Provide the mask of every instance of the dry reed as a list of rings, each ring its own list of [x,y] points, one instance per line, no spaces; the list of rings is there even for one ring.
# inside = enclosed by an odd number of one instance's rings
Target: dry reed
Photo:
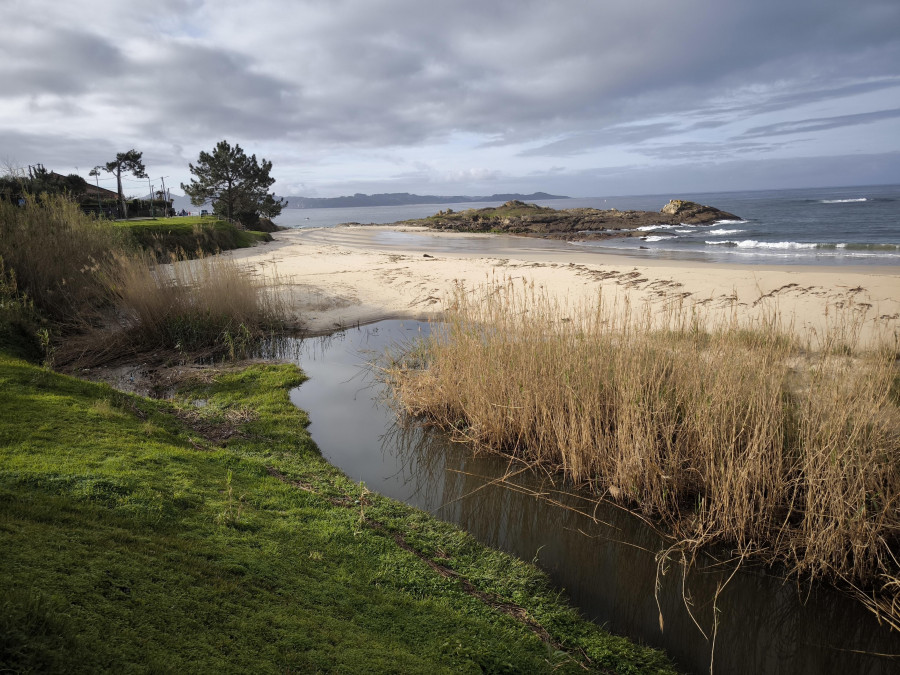
[[[229,258],[209,257],[188,261],[177,255],[168,265],[159,264],[153,254],[135,252],[125,241],[120,228],[84,214],[77,204],[62,196],[27,197],[24,207],[0,201],[0,262],[5,288],[13,288],[21,305],[35,308],[47,325],[45,335],[56,338],[53,353],[57,365],[88,366],[152,351],[172,351],[193,357],[216,356],[242,357],[249,354],[262,337],[289,326],[288,304],[278,290],[279,279],[261,280]]]
[[[482,447],[558,468],[571,479],[622,500],[664,522],[676,540],[692,550],[713,542],[729,542],[739,553],[785,564],[795,574],[844,582],[881,598],[869,604],[897,627],[898,547],[900,540],[900,413],[896,396],[898,336],[885,331],[879,343],[864,350],[857,345],[865,310],[848,305],[833,313],[828,331],[796,337],[775,310],[749,324],[736,314],[712,320],[699,307],[677,302],[637,309],[625,303],[597,301],[593,306],[567,307],[534,288],[510,283],[491,284],[473,293],[457,287],[439,324],[412,357],[397,362],[389,377],[401,408]]]
[[[78,330],[97,319],[99,311],[108,301],[105,291],[104,271],[114,255],[123,248],[122,234],[108,225],[84,214],[76,203],[62,196],[43,195],[39,197],[28,196],[22,207],[0,200],[0,255],[7,269],[14,273],[19,291],[32,300],[37,308],[63,332]]]
[[[262,337],[287,328],[288,306],[278,289],[278,280],[260,279],[228,257],[202,257],[192,260],[173,258],[171,264],[161,265],[148,253],[145,257],[123,256],[117,259],[117,266],[109,281],[115,301],[120,331],[115,339],[120,342],[124,339],[135,350],[166,349],[203,356],[226,355],[231,358],[247,356]]]

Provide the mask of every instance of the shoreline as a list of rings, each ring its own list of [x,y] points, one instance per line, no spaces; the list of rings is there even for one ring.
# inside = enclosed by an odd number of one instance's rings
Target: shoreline
[[[760,321],[775,310],[792,323],[792,330],[815,331],[820,334],[829,326],[829,313],[854,308],[864,314],[863,339],[877,337],[876,319],[888,330],[900,330],[900,269],[884,266],[754,265],[662,260],[637,260],[627,255],[573,251],[570,246],[533,238],[510,235],[439,232],[403,225],[351,225],[342,227],[294,229],[275,233],[270,244],[223,253],[280,283],[290,294],[289,303],[312,334],[386,318],[430,319],[439,315],[444,299],[457,283],[473,288],[481,284],[505,280],[532,284],[570,306],[595,300],[600,293],[606,301],[662,304],[675,301],[698,305],[712,318],[725,318],[735,313],[746,322]]]

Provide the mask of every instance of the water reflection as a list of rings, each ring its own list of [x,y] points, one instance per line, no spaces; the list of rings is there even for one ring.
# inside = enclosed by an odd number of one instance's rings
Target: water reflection
[[[311,379],[292,393],[292,401],[310,413],[312,434],[325,456],[354,479],[364,481],[370,489],[404,501],[462,527],[482,542],[539,564],[589,618],[615,631],[663,648],[688,670],[708,672],[715,643],[715,673],[895,673],[900,661],[858,652],[900,654],[900,636],[889,632],[854,601],[829,590],[812,591],[745,563],[738,571],[702,556],[688,571],[674,558],[660,566],[656,554],[668,545],[662,536],[638,517],[608,502],[599,502],[567,489],[550,477],[486,453],[476,454],[442,434],[427,431],[414,424],[398,424],[395,413],[381,401],[382,389],[363,364],[396,342],[428,331],[428,325],[395,321],[349,331],[300,349],[300,363]]]

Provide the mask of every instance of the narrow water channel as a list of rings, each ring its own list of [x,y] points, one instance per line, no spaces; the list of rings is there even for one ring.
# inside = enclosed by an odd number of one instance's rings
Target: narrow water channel
[[[713,656],[715,673],[826,673],[883,674],[900,672],[900,655],[900,635],[891,632],[852,599],[827,589],[812,590],[746,565],[732,576],[733,568],[701,561],[686,571],[673,559],[659,577],[657,554],[665,544],[651,526],[611,503],[597,503],[553,485],[548,478],[520,472],[501,458],[485,454],[474,455],[467,447],[451,442],[445,435],[411,426],[397,426],[395,413],[383,402],[383,390],[365,365],[394,344],[403,344],[428,331],[429,325],[410,321],[385,321],[294,344],[294,351],[309,380],[290,393],[292,401],[310,414],[310,432],[327,460],[372,490],[408,503],[460,526],[484,543],[539,564],[585,616],[615,632],[663,649],[687,672],[709,672]],[[516,473],[500,483],[499,477]]]

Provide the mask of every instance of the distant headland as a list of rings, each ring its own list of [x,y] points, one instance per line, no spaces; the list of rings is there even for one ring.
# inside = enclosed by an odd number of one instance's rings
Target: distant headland
[[[537,192],[530,194],[520,194],[516,193],[502,194],[495,194],[488,196],[463,196],[419,195],[408,193],[385,193],[369,195],[358,193],[351,196],[345,196],[329,198],[317,198],[297,196],[287,196],[288,208],[335,208],[408,205],[425,204],[450,204],[480,202],[507,202],[513,200],[526,201],[560,199],[568,199],[568,196],[554,195],[543,192]]]

